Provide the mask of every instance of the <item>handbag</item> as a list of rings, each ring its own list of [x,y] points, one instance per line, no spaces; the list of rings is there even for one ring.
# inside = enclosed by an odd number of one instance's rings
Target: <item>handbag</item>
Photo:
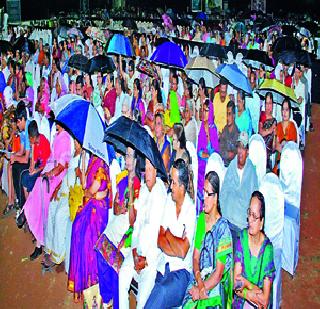
[[[81,184],[77,184],[76,181],[77,177],[75,177],[75,183],[74,185],[69,187],[69,206],[70,218],[71,222],[73,222],[75,218],[79,208],[83,206],[84,189],[83,189]],[[78,165],[79,168],[80,163],[80,159]]]

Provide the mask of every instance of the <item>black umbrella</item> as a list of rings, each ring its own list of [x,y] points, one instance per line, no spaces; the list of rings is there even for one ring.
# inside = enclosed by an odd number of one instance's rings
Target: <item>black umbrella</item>
[[[313,35],[317,34],[317,33],[320,29],[319,25],[316,23],[312,21],[307,21],[299,23],[299,26],[302,27],[303,27],[309,30]]]
[[[221,45],[217,44],[209,43],[207,43],[203,45],[199,52],[200,56],[212,57],[217,58],[223,59],[227,58],[225,50]]]
[[[281,26],[282,30],[282,35],[291,36],[293,36],[294,33],[298,32],[298,28],[296,26],[292,25],[283,25]]]
[[[282,52],[286,50],[292,50],[297,51],[301,50],[301,45],[298,39],[295,38],[290,36],[285,36],[276,39],[272,46],[272,49],[274,53],[278,53]]]
[[[312,57],[316,57],[314,55],[309,53],[309,52],[305,50],[302,50],[297,53],[297,63],[298,63],[310,68],[312,67]]]
[[[103,55],[98,55],[88,60],[86,72],[93,74],[96,72],[109,73],[113,72],[116,68],[113,60],[112,57]]]
[[[285,64],[289,64],[294,63],[297,61],[298,57],[298,51],[290,50],[285,50],[275,55],[275,58],[277,62],[280,60]]]
[[[125,19],[122,24],[122,26],[127,28],[129,29],[136,30],[138,29],[137,26],[136,22],[132,19]]]
[[[13,49],[13,47],[10,42],[9,42],[5,40],[0,40],[0,53],[7,53],[8,51],[12,51]]]
[[[13,47],[15,50],[19,50],[19,51],[28,53],[29,54],[34,54],[35,52],[35,46],[33,42],[22,36],[21,36],[14,42]]]
[[[88,62],[88,58],[83,55],[79,54],[75,54],[71,56],[68,62],[68,66],[73,68],[78,69],[82,71],[86,71],[87,69]]]
[[[157,170],[158,175],[164,180],[167,180],[167,175],[161,155],[154,140],[149,134],[145,128],[141,126],[138,122],[132,120],[123,116],[119,118],[106,129],[105,134],[104,140],[105,142],[113,144],[116,150],[123,151],[124,147],[131,147],[137,151],[142,155],[148,159]]]
[[[244,63],[247,65],[251,64],[252,68],[257,69],[259,69],[261,64],[263,64],[264,65],[266,70],[268,71],[272,71],[274,69],[272,61],[268,56],[268,55],[266,52],[258,50],[248,50],[248,51],[244,59]]]

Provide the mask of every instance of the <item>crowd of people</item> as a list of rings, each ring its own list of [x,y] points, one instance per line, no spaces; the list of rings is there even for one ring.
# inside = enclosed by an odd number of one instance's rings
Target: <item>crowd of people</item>
[[[147,60],[156,48],[157,39],[171,28],[165,24],[165,30],[148,34],[134,33],[129,36],[136,58],[113,55],[114,71],[105,73],[102,69],[89,73],[68,63],[71,55],[85,55],[89,59],[107,53],[103,43],[92,38],[83,41],[80,35],[72,35],[65,40],[54,36],[52,42],[44,44],[43,39],[35,40],[33,54],[27,49],[2,52],[0,78],[1,166],[1,185],[8,198],[3,217],[15,212],[18,228],[27,227],[34,238],[35,248],[29,259],[33,262],[43,255],[41,263],[44,270],[49,271],[63,262],[68,276],[67,289],[74,294],[75,301],[85,301],[88,308],[97,308],[99,302],[118,308],[129,308],[129,291],[136,287],[137,308],[216,308],[268,308],[280,306],[273,303],[273,284],[276,269],[274,261],[273,245],[264,231],[266,205],[264,196],[259,190],[261,177],[254,162],[249,157],[250,138],[259,134],[265,145],[265,170],[279,175],[281,171],[281,151],[290,140],[305,148],[305,130],[312,130],[310,99],[311,90],[310,69],[303,63],[276,63],[272,55],[271,44],[278,37],[273,33],[269,37],[259,34],[242,35],[240,31],[228,32],[210,31],[203,25],[197,25],[192,29],[181,27],[179,35],[184,42],[200,40],[222,46],[235,44],[242,48],[266,50],[275,68],[270,74],[262,64],[258,69],[234,60],[239,69],[245,73],[253,92],[250,96],[244,91],[234,87],[227,78],[221,77],[217,88],[208,88],[204,77],[196,84],[190,80],[184,71],[152,64],[153,72],[137,69],[138,60]],[[94,106],[107,128],[122,117],[127,117],[143,126],[152,137],[162,158],[168,181],[158,175],[157,168],[132,145],[127,145],[125,156],[109,147],[109,163],[91,153],[60,123],[55,120],[61,109],[56,102],[71,95],[72,99],[84,99]],[[261,99],[256,89],[267,79],[274,79],[293,89],[297,100],[302,108],[297,110],[300,117],[293,117],[292,99],[286,97],[280,102],[281,114],[274,100],[274,93],[270,90]],[[190,60],[198,54],[185,43],[183,47],[186,58]],[[220,169],[210,169],[210,161],[217,156],[221,163]],[[10,27],[9,40],[17,35]],[[224,59],[213,59],[216,64],[222,63]],[[302,48],[306,46],[306,41],[301,39]]]

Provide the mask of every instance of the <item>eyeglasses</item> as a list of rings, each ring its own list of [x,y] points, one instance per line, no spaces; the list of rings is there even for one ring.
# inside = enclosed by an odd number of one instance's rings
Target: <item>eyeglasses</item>
[[[252,212],[251,212],[250,208],[248,208],[247,212],[248,220],[251,216],[254,222],[255,222],[260,219],[262,218],[259,216],[258,216]]]
[[[204,191],[204,199],[206,197],[210,197],[215,195],[217,193],[215,192],[208,192],[208,191],[204,189],[203,193]]]

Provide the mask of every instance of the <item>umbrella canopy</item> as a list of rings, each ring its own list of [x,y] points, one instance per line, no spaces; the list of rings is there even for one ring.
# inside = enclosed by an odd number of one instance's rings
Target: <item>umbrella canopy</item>
[[[141,59],[138,64],[136,68],[138,69],[136,70],[144,74],[150,76],[148,77],[154,78],[158,77],[158,75],[155,68],[153,66],[151,62],[145,59]]]
[[[72,29],[68,29],[67,32],[67,36],[79,36],[82,40],[83,36],[83,35],[81,31],[77,28],[70,28]]]
[[[88,62],[88,58],[85,56],[81,54],[75,54],[71,56],[68,62],[68,66],[73,68],[78,69],[82,71],[86,71],[87,69]]]
[[[13,47],[10,42],[9,42],[5,40],[0,40],[0,53],[7,53],[8,51],[12,51],[13,49]]]
[[[282,31],[282,35],[293,36],[294,33],[298,32],[298,28],[294,25],[290,25],[286,24],[281,26]]]
[[[116,67],[112,58],[113,57],[102,55],[98,55],[88,60],[86,72],[88,72],[90,74],[94,74],[95,72],[110,73],[114,72],[116,68]]]
[[[55,121],[61,125],[73,135],[79,142],[83,148],[91,152],[95,155],[101,158],[109,165],[107,145],[103,143],[104,132],[106,128],[105,124],[100,117],[96,109],[88,101],[82,100],[74,100],[63,109],[57,116]]]
[[[110,41],[109,42],[107,50],[107,54],[112,54],[121,55],[125,57],[134,57],[135,55],[130,41],[129,38],[121,34],[114,34]]]
[[[242,22],[235,22],[232,27],[233,27],[234,30],[238,32],[246,33],[247,30],[245,24]]]
[[[14,42],[13,47],[15,50],[19,50],[20,52],[22,51],[29,54],[34,54],[35,52],[35,47],[33,42],[22,36],[21,36]]]
[[[301,45],[298,39],[289,36],[285,36],[276,39],[272,46],[272,49],[274,53],[279,53],[286,50],[299,50],[301,49]]]
[[[57,35],[63,38],[68,38],[68,31],[70,28],[65,26],[61,26],[57,28]]]
[[[292,106],[297,106],[298,102],[293,89],[289,87],[286,86],[276,79],[265,79],[261,85],[259,87],[257,91],[260,96],[265,97],[266,93],[268,92],[272,92],[273,94],[273,102],[278,104],[281,105],[285,97],[290,98]]]
[[[210,43],[205,43],[201,48],[199,54],[200,52],[200,56],[203,56],[216,58],[225,59],[227,58],[225,50],[222,45]]]
[[[252,68],[257,69],[259,69],[261,64],[263,64],[264,65],[266,70],[268,71],[272,71],[274,69],[272,61],[268,56],[268,55],[266,52],[258,50],[248,50],[245,56],[244,63],[247,65],[251,64]]]
[[[202,12],[199,12],[196,16],[196,18],[195,19],[199,21],[204,21],[208,19],[208,15],[207,17],[206,13]]]
[[[125,148],[129,146],[133,148],[148,159],[157,170],[158,175],[165,180],[167,180],[167,175],[161,155],[154,140],[149,134],[146,129],[137,122],[123,116],[121,116],[105,130],[105,134],[104,141],[110,143],[114,145],[115,149],[117,149],[121,152]]]
[[[301,35],[306,37],[309,38],[311,37],[311,34],[309,30],[304,27],[301,27],[299,32]]]
[[[162,66],[169,67],[177,68],[178,69],[182,69],[186,66],[188,61],[180,47],[176,44],[172,42],[164,42],[163,44],[159,45],[151,56],[150,61],[157,63]]]
[[[299,26],[307,29],[311,34],[316,35],[319,30],[319,24],[315,23],[317,22],[310,21],[307,21],[299,23]]]
[[[185,71],[188,77],[189,78],[193,80],[196,84],[200,84],[199,83],[200,78],[204,78],[204,79],[206,83],[206,87],[215,89],[214,88],[219,84],[220,79],[218,75],[215,73],[215,69],[216,69],[212,61],[209,59],[205,57],[198,56],[190,60],[190,61],[185,68]]]
[[[251,87],[247,78],[238,68],[236,64],[222,64],[216,69],[216,73],[218,73],[221,77],[225,77],[228,81],[233,87],[241,90],[248,94],[252,95],[252,91]]]
[[[302,50],[297,53],[297,63],[301,64],[310,68],[312,67],[312,57],[311,59],[312,54],[305,50]]]
[[[50,103],[50,107],[53,112],[56,117],[60,112],[62,110],[73,101],[76,100],[81,100],[82,98],[81,96],[73,94],[67,94],[65,95],[64,95],[57,100],[55,101]]]
[[[287,64],[295,63],[297,61],[299,52],[298,51],[290,50],[285,50],[275,55],[275,58],[277,62],[280,60],[284,63]]]

